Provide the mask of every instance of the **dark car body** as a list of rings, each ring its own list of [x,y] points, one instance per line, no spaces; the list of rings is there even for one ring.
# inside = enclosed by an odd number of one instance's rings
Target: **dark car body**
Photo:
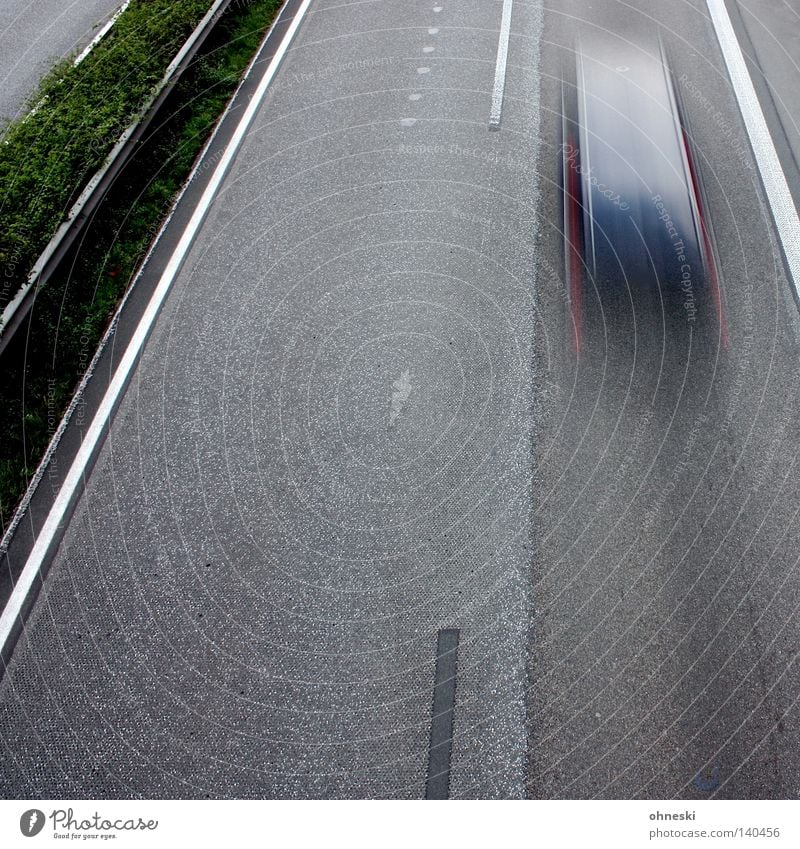
[[[577,45],[574,83],[564,95],[564,155],[565,227],[568,246],[580,255],[572,263],[572,274],[588,275],[598,287],[657,287],[663,298],[698,296],[708,284],[713,258],[702,215],[702,200],[673,81],[660,43],[648,50],[611,37],[582,38]]]

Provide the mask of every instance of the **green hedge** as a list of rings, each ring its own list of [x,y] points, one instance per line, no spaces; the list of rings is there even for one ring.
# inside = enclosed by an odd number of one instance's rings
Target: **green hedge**
[[[82,238],[76,258],[57,271],[37,294],[27,333],[20,331],[3,354],[0,368],[0,522],[5,529],[108,323],[197,156],[281,4],[281,0],[235,0],[164,105],[166,118],[150,135],[118,177]],[[136,8],[170,5],[160,2],[136,3]],[[63,182],[76,185],[80,179],[66,176]]]
[[[116,22],[109,33],[77,67],[69,60],[62,61],[49,73],[31,100],[32,111],[5,127],[0,146],[0,263],[5,297],[0,302],[1,309],[25,281],[30,270],[92,174],[99,168],[118,138],[148,100],[172,59],[211,5],[212,0],[134,0]]]

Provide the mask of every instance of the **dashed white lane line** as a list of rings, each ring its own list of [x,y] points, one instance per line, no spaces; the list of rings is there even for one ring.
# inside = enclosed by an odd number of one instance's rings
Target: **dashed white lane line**
[[[9,638],[42,567],[47,554],[65,517],[118,401],[136,364],[161,307],[227,172],[263,100],[268,88],[312,1],[303,0],[258,85],[177,245],[174,250],[118,366],[24,566],[0,618],[0,652],[5,652]]]
[[[500,130],[506,74],[507,59],[510,30],[512,7],[513,0],[503,0],[503,6],[497,54],[495,74],[489,123],[489,130]]]
[[[766,198],[774,220],[796,296],[800,300],[800,221],[764,115],[726,8],[724,0],[706,0],[710,15],[722,52],[766,193]]]

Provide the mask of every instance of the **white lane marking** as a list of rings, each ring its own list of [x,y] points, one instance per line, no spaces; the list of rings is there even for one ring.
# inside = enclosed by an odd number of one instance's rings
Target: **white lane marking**
[[[420,74],[427,74],[431,71],[429,67],[418,67],[417,69],[417,73]]]
[[[430,27],[432,28],[428,28],[428,34],[430,35],[434,35],[438,34],[439,30],[439,28],[435,27]]]
[[[435,48],[431,45],[427,45],[423,47],[423,52],[425,53],[429,53],[434,52]]]
[[[409,95],[408,99],[411,101],[417,101],[421,99],[422,95],[419,93],[413,93]]]
[[[96,34],[87,46],[78,55],[73,61],[74,66],[79,65],[91,52],[94,48],[110,30],[116,21],[129,5],[132,0],[125,0],[122,6],[117,9],[117,10],[109,20]]]
[[[189,249],[203,221],[223,179],[247,132],[270,84],[304,17],[312,0],[303,0],[232,136],[160,279],[120,362],[31,551],[0,618],[0,651],[4,651],[13,627],[41,569],[46,555],[64,518],[118,400],[137,361],[154,322]]]
[[[505,82],[512,7],[513,0],[503,0],[503,5],[495,74],[489,123],[489,130],[499,130],[501,121]]]
[[[800,299],[800,220],[754,87],[725,5],[724,0],[707,0],[707,4],[753,151],[786,260],[793,288]]]

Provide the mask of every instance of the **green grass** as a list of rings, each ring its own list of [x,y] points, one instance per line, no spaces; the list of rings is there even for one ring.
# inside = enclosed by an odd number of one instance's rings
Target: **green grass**
[[[92,173],[97,170],[123,130],[145,104],[177,51],[208,9],[212,0],[134,0],[107,35],[77,67],[65,59],[49,73],[32,99],[33,111],[5,128],[0,149],[0,264],[5,271],[4,284],[10,281],[18,288]],[[16,293],[6,286],[6,301]]]
[[[27,336],[23,329],[3,354],[0,398],[0,520],[5,528],[39,461],[115,309],[201,149],[281,4],[279,0],[238,1],[225,13],[204,48],[170,96],[167,121],[154,132],[123,171],[95,217],[72,263],[66,263],[37,294]],[[93,152],[92,140],[115,139],[144,101],[166,65],[211,3],[154,0],[134,3],[128,9],[140,17],[144,8],[163,10],[162,24],[176,21],[177,8],[196,15],[194,24],[185,26],[165,45],[138,16],[140,31],[129,19],[125,39],[118,33],[114,41],[128,43],[133,55],[122,60],[112,43],[102,48],[119,57],[121,66],[108,79],[108,107],[103,99],[92,98],[75,82],[66,90],[51,77],[45,82],[46,105],[25,123],[8,129],[0,159],[0,178],[6,190],[0,215],[0,264],[31,265],[84,182],[105,157]],[[122,93],[137,57],[145,63],[151,41],[164,55],[137,79],[134,98]],[[34,125],[65,145],[62,157],[55,141],[48,155],[23,156],[24,139],[37,140]],[[75,111],[82,102],[87,111],[100,104],[96,119],[76,120]],[[88,73],[99,88],[98,68]],[[16,164],[9,158],[11,149],[16,150]],[[55,101],[65,96],[70,106]],[[11,173],[14,185],[5,187]]]

